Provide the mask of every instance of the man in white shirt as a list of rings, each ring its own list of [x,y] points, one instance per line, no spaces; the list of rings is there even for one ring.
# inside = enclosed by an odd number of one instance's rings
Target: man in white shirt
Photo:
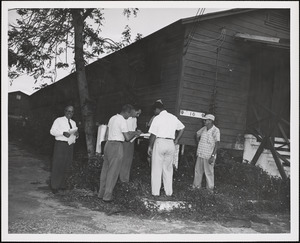
[[[169,113],[164,109],[164,105],[159,102],[155,102],[153,108],[156,115],[149,129],[150,137],[149,141],[148,154],[151,158],[151,180],[152,196],[157,197],[160,195],[161,181],[163,177],[163,183],[166,196],[172,196],[173,192],[172,186],[173,174],[173,157],[175,150],[175,146],[178,142],[182,135],[185,127],[181,121],[179,121],[177,117]],[[178,131],[176,138],[176,131]]]
[[[154,118],[157,114],[155,114],[150,118],[149,122],[147,122],[146,126],[148,131]],[[159,99],[155,101],[155,103],[158,102],[162,104],[163,104],[162,100],[160,99]]]
[[[104,148],[104,160],[101,172],[100,179],[100,186],[98,196],[100,198],[105,202],[111,202],[113,199],[113,190],[115,186],[120,173],[121,166],[123,157],[123,145],[124,141],[129,141],[135,136],[139,136],[141,132],[137,131],[133,132],[129,132],[128,127],[126,121],[132,114],[133,106],[127,104],[122,107],[122,111],[118,114],[115,115],[110,118],[106,132],[107,141]]]
[[[123,144],[123,159],[119,177],[121,182],[125,183],[129,182],[131,166],[132,164],[134,152],[134,147],[135,141],[131,142],[132,141],[125,141]],[[137,118],[141,113],[141,108],[138,106],[134,106],[134,108],[132,111],[131,117],[129,117],[126,121],[128,128],[129,133],[135,132],[137,129]]]
[[[75,140],[79,137],[78,129],[75,122],[71,119],[74,113],[74,106],[67,106],[65,109],[65,116],[57,118],[54,122],[50,130],[50,134],[55,137],[55,141],[53,157],[51,173],[51,189],[54,194],[61,190],[66,190],[66,181],[69,169],[72,163],[73,159],[73,152]]]

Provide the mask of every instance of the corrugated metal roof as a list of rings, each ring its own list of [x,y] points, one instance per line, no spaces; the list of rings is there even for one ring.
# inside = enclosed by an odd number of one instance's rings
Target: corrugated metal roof
[[[258,10],[262,10],[260,9],[253,8],[251,9],[242,9],[236,8],[238,9],[233,9],[222,11],[210,13],[198,16],[191,17],[183,19],[181,19],[182,24],[187,24],[195,22],[196,19],[198,19],[202,21],[205,20],[217,18],[243,13]]]

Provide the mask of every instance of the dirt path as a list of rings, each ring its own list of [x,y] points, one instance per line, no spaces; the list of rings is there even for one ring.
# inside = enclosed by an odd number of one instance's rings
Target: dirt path
[[[187,241],[185,234],[204,234],[246,234],[269,233],[288,233],[290,229],[288,223],[284,219],[274,216],[270,226],[258,223],[250,225],[252,227],[242,227],[239,225],[221,225],[215,222],[166,221],[160,220],[146,220],[135,217],[116,215],[109,216],[102,212],[92,211],[73,201],[71,206],[63,205],[49,190],[45,190],[47,187],[46,181],[49,177],[49,172],[43,168],[44,163],[39,157],[25,150],[20,149],[17,144],[9,143],[9,149],[8,184],[9,188],[8,215],[8,237],[18,234],[125,234],[153,234],[181,234],[176,239],[182,238]]]

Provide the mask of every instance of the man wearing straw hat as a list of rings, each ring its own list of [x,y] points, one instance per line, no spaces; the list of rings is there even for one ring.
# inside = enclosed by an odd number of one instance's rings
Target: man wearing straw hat
[[[206,178],[206,188],[211,192],[213,192],[214,186],[214,166],[217,154],[217,150],[219,145],[220,139],[220,131],[214,124],[215,116],[211,114],[207,114],[202,118],[205,124],[196,134],[198,142],[197,155],[197,160],[195,166],[194,180],[193,184],[193,188],[201,188],[202,179],[204,173]]]

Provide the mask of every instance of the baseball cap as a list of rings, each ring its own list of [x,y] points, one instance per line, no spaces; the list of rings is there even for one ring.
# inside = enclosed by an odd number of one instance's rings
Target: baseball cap
[[[213,121],[215,120],[215,116],[211,114],[208,114],[203,117],[201,118],[205,120],[209,119]]]

